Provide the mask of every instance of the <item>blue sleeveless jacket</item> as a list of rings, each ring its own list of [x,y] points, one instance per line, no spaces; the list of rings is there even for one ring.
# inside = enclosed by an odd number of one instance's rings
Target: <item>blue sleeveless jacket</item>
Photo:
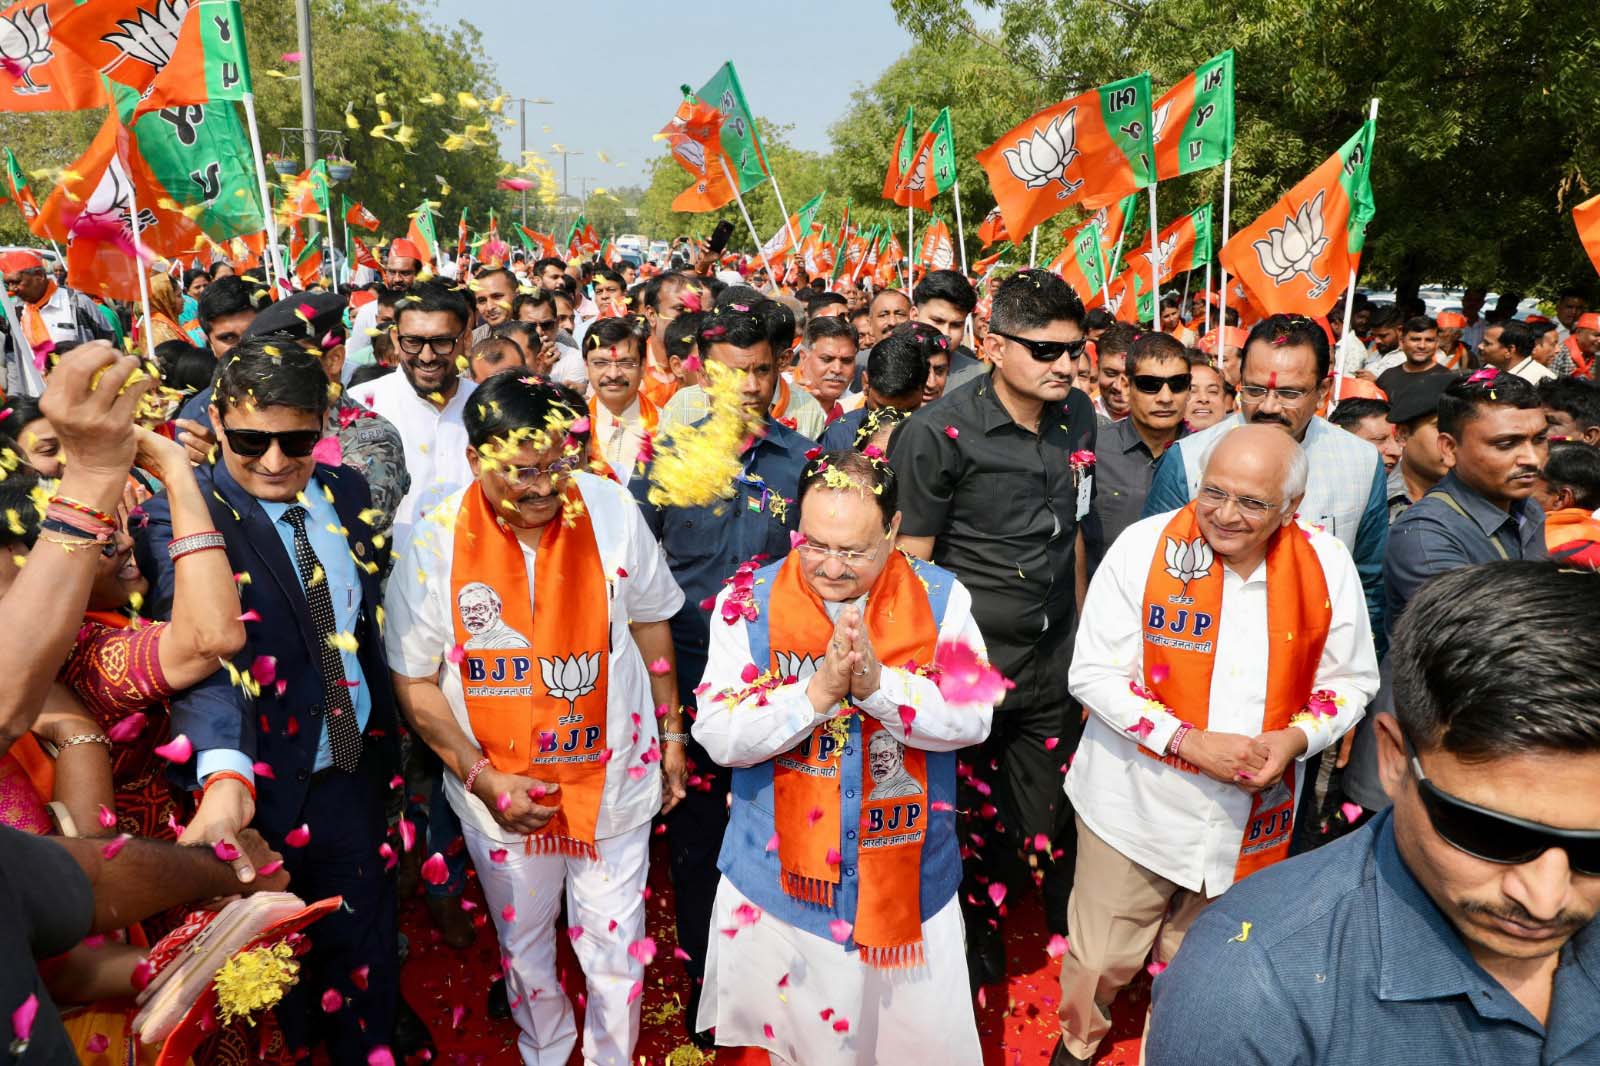
[[[795,899],[783,891],[777,849],[767,850],[775,832],[772,761],[733,770],[730,816],[718,862],[719,869],[742,894],[778,920],[831,941],[830,922],[841,918],[854,925],[858,895],[858,829],[861,819],[862,742],[859,716],[851,715],[849,733],[841,755],[840,878],[831,908]],[[956,753],[925,751],[927,821],[920,862],[920,914],[923,922],[943,908],[958,891],[962,870],[956,827]],[[753,662],[764,670],[770,662],[769,620],[770,591],[782,561],[757,571],[754,589],[758,617],[747,625]],[[914,571],[925,584],[935,624],[942,623],[955,575],[931,564],[911,558]],[[844,946],[855,951],[853,938]]]

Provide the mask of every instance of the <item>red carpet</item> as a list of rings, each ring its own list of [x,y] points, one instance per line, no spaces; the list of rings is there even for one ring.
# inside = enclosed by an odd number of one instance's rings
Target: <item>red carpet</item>
[[[517,1066],[516,1024],[486,1016],[486,991],[500,964],[492,925],[481,907],[482,895],[471,879],[467,897],[478,904],[479,941],[461,952],[440,944],[420,896],[402,903],[401,924],[412,948],[402,979],[406,997],[428,1024],[440,1049],[436,1062],[458,1066]],[[986,987],[977,1015],[987,1066],[1045,1066],[1055,1043],[1058,960],[1048,957],[1042,912],[1034,895],[1009,908],[1012,965],[1006,985]],[[647,929],[658,945],[656,961],[646,970],[642,1037],[633,1061],[636,1066],[694,1066],[717,1062],[715,1054],[698,1052],[684,1037],[682,1014],[689,980],[672,954],[676,944],[664,841],[655,840]],[[1098,1061],[1106,1066],[1137,1066],[1139,1041],[1148,995],[1148,978],[1143,978],[1117,1001],[1112,1032]],[[566,987],[581,1011],[583,978],[564,936],[558,938]],[[581,1053],[575,1051],[571,1062],[581,1066]]]

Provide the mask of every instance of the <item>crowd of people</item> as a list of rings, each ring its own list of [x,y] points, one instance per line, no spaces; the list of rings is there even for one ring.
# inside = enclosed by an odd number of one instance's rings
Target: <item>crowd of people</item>
[[[0,903],[7,907],[0,1043],[23,1062],[145,1061],[176,1024],[195,1062],[396,1063],[438,1050],[402,991],[398,902],[420,894],[444,944],[472,945],[474,880],[504,961],[486,1009],[516,1022],[523,1063],[622,1066],[636,1058],[646,966],[671,967],[683,990],[683,1039],[738,1063],[979,1063],[990,1043],[972,1004],[1018,957],[1008,906],[1036,893],[1061,970],[1054,1066],[1096,1061],[1118,995],[1144,969],[1155,975],[1143,1054],[1150,1063],[1600,1062],[1600,676],[1561,640],[1600,624],[1600,320],[1577,289],[1557,293],[1549,321],[1469,288],[1458,312],[1354,300],[1349,318],[1219,312],[1213,292],[1163,298],[1158,329],[1116,320],[1047,270],[920,271],[904,289],[806,278],[684,244],[670,263],[614,266],[588,255],[439,263],[405,238],[387,243],[381,271],[291,294],[225,261],[185,273],[154,271],[147,313],[77,294],[32,252],[0,256],[20,332],[4,329],[0,552]],[[678,950],[660,956],[644,925],[651,862],[668,865]],[[581,968],[582,1027],[556,962],[564,935]]]

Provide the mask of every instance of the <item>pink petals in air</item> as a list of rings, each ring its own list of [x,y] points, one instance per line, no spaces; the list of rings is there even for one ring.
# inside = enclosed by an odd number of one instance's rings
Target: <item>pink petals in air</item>
[[[302,848],[310,842],[311,836],[308,825],[303,824],[291,830],[285,835],[284,841],[287,847]]]
[[[1126,731],[1135,735],[1141,740],[1148,739],[1154,728],[1154,723],[1148,718],[1141,716],[1138,721],[1133,726],[1127,727]]]
[[[448,880],[449,874],[447,866],[442,854],[435,852],[428,857],[423,863],[420,870],[422,879],[428,883],[436,886],[444,884]]]
[[[162,758],[179,765],[189,762],[193,755],[193,745],[186,735],[180,733],[173,737],[169,742],[154,749],[154,753]]]
[[[853,924],[843,919],[835,919],[829,922],[829,929],[831,937],[838,943],[843,944],[849,939],[853,931]]]
[[[499,188],[515,191],[525,191],[534,188],[535,184],[531,179],[516,177],[500,178],[497,184]]]
[[[329,466],[337,467],[343,464],[342,446],[338,436],[328,436],[319,440],[313,448],[311,455],[315,462]]]
[[[938,685],[941,695],[948,701],[954,703],[997,703],[1006,691],[1016,686],[993,668],[968,643],[956,642],[939,642],[935,649],[934,664],[939,674]]]
[[[144,712],[135,712],[118,721],[107,730],[107,734],[114,744],[124,744],[136,739],[143,730],[148,720]]]

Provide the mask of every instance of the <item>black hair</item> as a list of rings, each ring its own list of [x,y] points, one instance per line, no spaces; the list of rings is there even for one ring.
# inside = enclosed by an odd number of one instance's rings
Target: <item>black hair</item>
[[[910,417],[913,412],[893,406],[884,406],[868,411],[853,437],[852,446],[855,450],[862,450],[876,434],[885,428],[896,428]]]
[[[805,311],[809,321],[817,316],[818,312],[832,306],[848,306],[848,302],[842,294],[831,292],[823,292],[814,295],[803,301]]]
[[[1551,443],[1543,476],[1552,489],[1564,487],[1573,491],[1575,505],[1590,511],[1600,508],[1600,447],[1577,441],[1559,441]]]
[[[1417,315],[1406,319],[1403,326],[1402,333],[1407,334],[1425,332],[1437,332],[1438,328],[1436,321],[1431,317],[1424,315]]]
[[[239,275],[228,275],[217,279],[204,290],[197,302],[197,317],[203,331],[209,333],[212,324],[218,320],[245,312],[259,312],[272,302],[270,293],[261,286]]]
[[[381,307],[396,307],[401,298],[406,295],[409,290],[401,288],[393,288],[380,283],[373,289],[377,294],[377,304]]]
[[[593,277],[597,279],[603,279],[616,285],[626,292],[628,286],[626,281],[619,272],[611,268],[603,266],[598,266],[594,269]]]
[[[214,281],[219,280],[218,275],[218,271],[224,269],[233,270],[232,263],[225,259],[219,259],[211,264],[207,269],[208,272]],[[236,276],[236,274],[224,275],[227,276]]]
[[[794,312],[784,303],[774,300],[765,300],[754,309],[760,316],[766,325],[769,342],[774,353],[782,353],[793,347],[797,331],[797,321]]]
[[[817,487],[832,488],[828,473],[835,470],[845,475],[877,504],[885,530],[889,527],[897,510],[897,479],[891,467],[886,461],[869,457],[853,449],[822,453],[808,462],[799,480],[795,507],[798,515],[808,492]]]
[[[869,311],[874,307],[878,299],[890,295],[897,296],[906,300],[909,306],[912,302],[904,291],[896,288],[885,288],[874,293],[869,301],[868,307]]]
[[[1097,330],[1106,330],[1115,325],[1117,320],[1109,311],[1102,307],[1097,307],[1086,312],[1084,319],[1083,327],[1086,332]]]
[[[299,345],[287,344],[277,337],[251,337],[244,340],[225,357],[216,374],[212,401],[221,415],[246,402],[258,408],[280,406],[321,415],[327,410],[329,399],[329,380],[321,362],[315,353]]]
[[[1381,416],[1386,419],[1392,407],[1387,402],[1374,398],[1358,397],[1347,399],[1341,399],[1328,415],[1328,421],[1343,429],[1352,430],[1368,417]]]
[[[535,278],[543,274],[546,268],[553,265],[562,273],[566,273],[567,265],[562,259],[554,257],[543,257],[534,262],[532,269],[532,273]]]
[[[1539,561],[1513,561],[1475,565],[1449,571],[1427,583],[1412,599],[1397,626],[1391,651],[1395,713],[1405,734],[1421,751],[1441,748],[1464,761],[1478,762],[1533,753],[1585,754],[1600,751],[1600,674],[1584,656],[1575,656],[1565,636],[1594,633],[1600,624],[1600,573]]]
[[[1375,310],[1367,328],[1374,330],[1385,328],[1392,328],[1398,330],[1401,326],[1403,317],[1399,309],[1393,306],[1382,306]]]
[[[1576,297],[1582,299],[1587,300],[1587,294],[1585,289],[1580,286],[1569,285],[1562,288],[1556,295],[1556,300],[1558,303],[1569,298]]]
[[[508,339],[531,349],[539,348],[536,327],[532,323],[511,318],[492,328],[490,332],[491,336]],[[520,335],[521,341],[516,338],[513,334]]]
[[[712,345],[727,344],[739,349],[751,349],[763,343],[770,343],[766,324],[762,316],[753,309],[741,311],[731,308],[720,308],[703,319],[697,338],[702,357],[707,357]]]
[[[1058,276],[1043,269],[1031,269],[1017,272],[1002,283],[993,297],[990,332],[1017,334],[1046,327],[1056,322],[1070,322],[1082,327],[1085,315],[1082,301],[1069,285]]]
[[[46,417],[41,410],[39,397],[18,394],[6,398],[5,403],[6,410],[0,413],[0,431],[15,440],[19,440],[24,429],[28,424]]]
[[[502,352],[509,346],[514,350],[520,364],[523,349],[512,339],[492,330],[488,335],[472,344],[469,353],[469,360]]]
[[[520,292],[513,298],[511,312],[512,319],[519,317],[522,310],[529,307],[535,308],[546,305],[550,306],[554,315],[555,311],[555,294],[551,291],[537,286],[532,292]]]
[[[1538,338],[1533,330],[1523,323],[1511,319],[1502,325],[1499,342],[1502,346],[1514,350],[1523,358],[1530,357]]]
[[[1131,375],[1137,372],[1137,366],[1142,362],[1162,360],[1179,360],[1187,363],[1187,356],[1183,344],[1169,334],[1161,332],[1145,331],[1138,334],[1128,349],[1126,361],[1126,372]]]
[[[738,284],[725,287],[717,296],[715,302],[715,310],[720,311],[728,307],[738,305],[751,310],[768,299],[756,289],[748,285]]]
[[[502,276],[508,278],[513,294],[517,291],[521,283],[515,272],[503,267],[488,267],[475,274],[474,280],[480,283],[491,277]]]
[[[644,282],[641,297],[642,305],[656,311],[660,311],[660,302],[664,291],[673,290],[691,284],[693,280],[690,276],[678,271],[670,271],[651,278]]]
[[[162,383],[169,387],[191,393],[201,391],[210,385],[217,366],[217,358],[207,349],[198,347],[186,341],[174,339],[155,346],[154,353],[161,372]]]
[[[587,411],[586,404],[572,401],[574,394],[542,378],[531,376],[523,369],[511,368],[492,375],[479,385],[467,402],[463,415],[463,422],[471,446],[481,449],[492,440],[510,438],[519,430],[547,431],[553,422],[574,422]]]
[[[207,269],[198,267],[187,270],[183,273],[182,287],[186,294],[193,282],[203,277],[209,279],[210,275]]]
[[[837,315],[808,318],[804,332],[804,344],[808,347],[823,339],[849,339],[853,345],[859,346],[859,333],[846,317]]]
[[[941,300],[951,304],[962,316],[972,313],[976,306],[977,296],[970,282],[956,269],[930,270],[916,286],[912,294],[912,302],[917,308],[933,300]]]
[[[1160,298],[1160,307],[1163,309],[1181,309],[1181,297],[1178,293],[1172,292],[1168,292]]]
[[[1095,343],[1096,353],[1102,358],[1108,355],[1126,355],[1134,342],[1140,335],[1140,329],[1128,323],[1116,321],[1106,329]]]
[[[705,321],[710,316],[705,312],[682,312],[666,325],[663,338],[663,344],[668,358],[686,359],[698,342],[698,335]]]
[[[377,363],[358,366],[351,376],[349,385],[352,389],[358,386],[385,376],[393,372],[395,368]]]
[[[464,289],[445,284],[437,280],[418,282],[396,303],[396,327],[406,311],[429,313],[448,313],[456,317],[461,328],[465,329],[473,319],[472,310]]]
[[[899,398],[921,393],[928,379],[930,359],[936,346],[927,333],[910,327],[917,324],[907,323],[896,328],[886,337],[878,341],[870,351],[866,365],[867,382],[874,391],[886,397]],[[932,329],[939,339],[948,343],[948,338],[941,332]]]
[[[1299,315],[1273,314],[1257,323],[1248,334],[1240,361],[1240,370],[1242,374],[1250,350],[1258,341],[1273,347],[1310,347],[1314,352],[1316,368],[1315,379],[1319,384],[1327,377],[1330,365],[1330,351],[1327,333],[1312,319]]]
[[[583,340],[583,346],[585,361],[590,352],[603,348],[609,348],[633,340],[637,354],[644,355],[644,339],[648,331],[643,319],[633,316],[619,316],[598,319],[591,324]]]
[[[0,480],[0,548],[25,548],[31,550],[37,540],[43,516],[39,501],[35,498],[34,491],[41,483],[41,477],[30,468],[23,466],[13,470]]]
[[[1536,389],[1542,406],[1564,413],[1571,418],[1584,430],[1600,425],[1600,387],[1584,380],[1572,377],[1559,377],[1542,381]]]
[[[1438,431],[1459,441],[1462,428],[1477,415],[1480,407],[1490,406],[1509,407],[1521,410],[1532,410],[1542,407],[1538,392],[1532,384],[1512,374],[1501,372],[1489,378],[1475,381],[1463,377],[1453,381],[1441,392],[1438,402]]]

